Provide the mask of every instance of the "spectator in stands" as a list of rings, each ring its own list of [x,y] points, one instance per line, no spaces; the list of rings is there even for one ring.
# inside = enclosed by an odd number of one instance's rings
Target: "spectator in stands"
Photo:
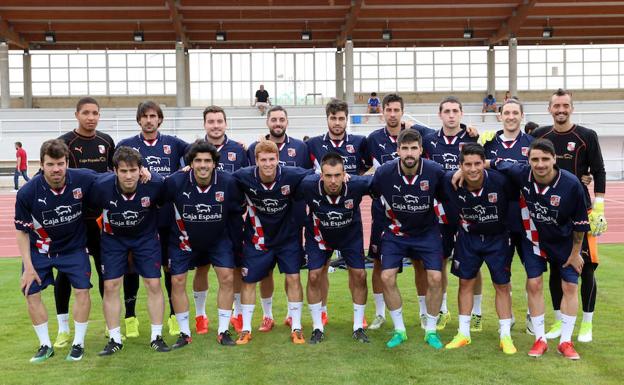
[[[263,117],[265,113],[267,108],[272,105],[271,104],[269,94],[264,88],[264,85],[261,84],[259,88],[260,89],[256,91],[255,96],[255,103],[256,109],[257,107],[260,112]]]
[[[492,94],[488,94],[486,98],[484,98],[483,102],[482,113],[484,114],[490,112],[496,113],[497,109],[496,100]],[[486,120],[485,119],[485,115],[482,115],[482,121]]]
[[[527,135],[532,135],[532,133],[535,129],[539,127],[540,126],[536,123],[531,121],[525,124],[524,130]]]
[[[367,107],[367,114],[377,114],[381,114],[381,110],[380,104],[381,104],[380,100],[377,96],[376,92],[372,92],[369,99],[368,98]],[[365,123],[369,122],[368,121],[368,116],[366,116],[364,122]],[[380,116],[380,121],[382,121],[382,119],[381,115]]]
[[[16,168],[14,174],[14,188],[16,192],[19,187],[19,176],[21,175],[27,183],[29,180],[27,173],[28,169],[27,156],[26,151],[22,147],[22,142],[15,142],[16,156]]]
[[[502,120],[501,115],[500,115],[502,112],[502,107],[508,100],[512,99],[512,97],[510,91],[506,91],[503,102],[498,108],[498,112],[497,119],[500,123]],[[517,100],[517,97],[513,97],[513,98]]]

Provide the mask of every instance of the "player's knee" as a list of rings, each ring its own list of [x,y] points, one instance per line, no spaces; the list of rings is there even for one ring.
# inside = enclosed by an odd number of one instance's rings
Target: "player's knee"
[[[510,292],[510,284],[508,283],[506,284],[494,284],[494,287],[498,295],[499,294],[506,294]]]
[[[178,275],[173,275],[171,279],[172,285],[174,290],[179,289],[180,289],[184,290],[186,283],[186,275],[184,274],[180,274]]]
[[[394,270],[390,269],[388,270],[382,270],[380,276],[381,280],[385,287],[386,286],[394,286],[396,283],[396,273]]]
[[[429,270],[431,271],[427,271],[427,282],[429,287],[432,288],[441,288],[442,284],[442,275],[440,271],[433,271]]]
[[[578,288],[577,284],[564,281],[562,281],[562,290],[564,295],[575,296],[577,295]]]
[[[105,280],[104,283],[104,290],[107,292],[111,292],[120,290],[122,280],[123,279],[119,278],[117,279]]]
[[[289,288],[296,289],[296,288],[301,286],[299,274],[288,274],[287,273],[285,282],[288,287]]]
[[[529,279],[528,281],[527,279],[526,289],[529,294],[534,294],[534,295],[542,293],[543,289],[543,281],[540,279]]]
[[[363,269],[349,269],[349,274],[353,283],[356,287],[361,287],[366,285],[366,271]]]
[[[75,289],[74,292],[75,292],[75,296],[76,302],[85,303],[91,302],[90,301],[89,290],[87,289]]]
[[[234,287],[234,276],[233,271],[228,271],[230,272],[221,272],[218,276],[219,286],[220,288],[231,289]]]
[[[315,287],[320,285],[322,277],[322,270],[324,269],[320,268],[322,269],[318,269],[310,270],[309,273],[308,278],[308,282],[311,286],[315,286]]]
[[[145,281],[145,285],[148,291],[153,294],[156,294],[162,291],[159,278],[151,278],[143,280]]]

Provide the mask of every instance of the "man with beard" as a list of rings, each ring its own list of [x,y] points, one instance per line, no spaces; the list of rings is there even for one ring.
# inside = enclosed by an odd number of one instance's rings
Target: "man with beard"
[[[265,136],[265,140],[271,141],[276,144],[279,152],[279,165],[284,166],[299,167],[308,169],[312,167],[308,153],[308,146],[302,141],[298,139],[290,137],[286,133],[288,126],[288,118],[287,111],[281,106],[274,106],[267,113],[266,123],[270,133]],[[274,283],[272,271],[271,273],[260,282],[260,287],[261,301],[263,312],[263,318],[262,323],[258,330],[262,332],[270,332],[274,326],[274,319],[272,309],[272,299],[274,291]],[[306,215],[306,208],[304,202],[294,202],[295,223],[297,227],[302,230]],[[258,142],[254,142],[249,146],[248,153],[249,162],[251,166],[256,166],[255,149]],[[290,325],[292,317],[288,314],[285,320],[285,324]],[[236,331],[240,332],[240,328]]]
[[[229,138],[225,133],[227,126],[227,118],[224,109],[218,106],[207,106],[203,112],[205,135],[204,139],[215,146],[220,155],[217,169],[224,171],[231,174],[241,168],[248,166],[248,160],[244,146],[240,143]],[[208,290],[208,275],[209,265],[198,267],[195,273],[193,281],[193,295],[195,303],[196,315],[196,331],[208,331],[208,319],[205,312],[205,306]],[[242,319],[240,301],[240,285],[241,285],[239,261],[237,253],[235,251],[235,262],[236,264],[234,276],[234,311],[232,315],[232,323],[238,331],[242,323]]]
[[[441,193],[444,172],[441,166],[435,162],[421,158],[422,150],[422,138],[416,130],[406,129],[400,133],[397,139],[399,159],[384,164],[376,170],[372,184],[372,193],[378,197],[385,211],[387,219],[381,242],[381,277],[385,302],[389,309],[394,326],[394,336],[385,344],[390,348],[397,347],[408,339],[402,313],[402,302],[400,292],[396,283],[397,274],[404,258],[421,260],[426,271],[427,280],[425,336],[426,343],[436,349],[441,349],[443,345],[436,330],[436,321],[442,298],[442,244],[434,206],[434,199]]]
[[[580,181],[588,173],[593,176],[595,198],[593,204],[587,187],[583,185],[585,199],[591,226],[591,232],[586,233],[583,243],[582,255],[585,262],[581,274],[581,294],[583,313],[583,317],[578,337],[579,342],[590,342],[592,338],[592,323],[597,293],[597,286],[594,274],[599,262],[598,258],[597,237],[607,230],[607,222],[604,213],[604,199],[606,187],[606,175],[600,146],[596,132],[582,126],[572,123],[571,118],[574,108],[571,93],[560,88],[550,97],[548,110],[553,118],[553,125],[539,128],[533,132],[533,137],[550,139],[554,145],[558,166],[576,175]],[[561,305],[563,293],[560,284],[560,271],[554,267],[550,272],[550,290],[556,321],[547,333],[546,338],[558,338],[561,334],[562,326]]]
[[[164,118],[161,107],[155,101],[145,101],[138,105],[136,119],[141,129],[141,133],[132,137],[121,140],[117,146],[128,146],[138,151],[142,156],[143,166],[152,173],[157,173],[164,177],[169,176],[181,167],[184,154],[188,146],[186,142],[174,136],[162,134],[159,130]],[[177,336],[180,332],[171,300],[171,275],[168,268],[168,247],[169,233],[173,220],[173,208],[170,203],[158,209],[158,230],[161,247],[162,266],[164,273],[164,282],[169,297],[170,313],[167,321],[170,336]],[[130,322],[138,322],[135,317]],[[126,324],[130,321],[126,317]]]
[[[366,137],[360,135],[348,134],[346,131],[348,119],[348,104],[342,100],[332,99],[326,106],[326,113],[328,132],[322,135],[310,138],[307,142],[310,153],[310,158],[313,163],[317,173],[322,173],[320,162],[326,154],[331,152],[339,154],[343,159],[344,170],[347,174],[354,175],[361,175],[368,169],[370,157],[368,153],[367,146]],[[331,261],[327,260],[321,272],[322,292],[322,313],[323,325],[326,325],[328,321],[327,310],[327,303],[329,284],[328,269]]]

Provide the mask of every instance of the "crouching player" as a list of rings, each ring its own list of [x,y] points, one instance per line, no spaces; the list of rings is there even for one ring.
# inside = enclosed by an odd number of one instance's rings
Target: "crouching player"
[[[68,276],[75,293],[74,315],[75,325],[75,335],[70,352],[65,359],[69,361],[77,361],[82,359],[84,352],[84,339],[87,328],[91,302],[89,296],[91,268],[86,247],[86,232],[83,222],[83,199],[89,193],[97,174],[93,171],[85,169],[68,169],[69,150],[66,144],[59,139],[44,141],[40,151],[41,173],[33,177],[17,194],[15,208],[16,239],[23,263],[20,286],[26,297],[30,317],[39,340],[40,347],[35,355],[31,358],[30,362],[43,362],[54,355],[48,331],[48,316],[40,292],[54,282],[53,267]]]
[[[451,272],[459,278],[458,302],[459,306],[459,331],[450,343],[446,344],[446,349],[454,349],[470,344],[471,311],[473,307],[473,291],[477,275],[483,263],[487,265],[494,285],[496,310],[499,318],[500,346],[505,354],[513,354],[517,351],[513,344],[510,333],[511,323],[510,270],[512,257],[508,252],[509,237],[506,221],[511,189],[504,175],[492,170],[485,171],[485,152],[481,145],[474,143],[464,144],[459,156],[459,166],[465,181],[456,191],[451,184],[452,173],[448,172],[445,178],[445,203],[449,203],[459,215],[460,220]]]
[[[103,308],[110,339],[104,349],[98,353],[101,357],[111,355],[123,348],[120,326],[120,314],[121,310],[120,289],[129,266],[129,252],[132,256],[132,265],[135,271],[143,277],[148,297],[147,307],[151,323],[151,340],[150,347],[157,352],[168,352],[170,349],[162,338],[162,330],[164,307],[164,302],[160,279],[161,250],[157,229],[157,206],[163,195],[163,178],[158,174],[152,174],[151,180],[146,183],[139,183],[143,159],[138,151],[126,146],[121,146],[116,151],[113,157],[114,174],[104,174],[97,179],[89,197],[90,205],[103,210],[101,243],[104,286]]]
[[[363,196],[369,193],[372,177],[351,176],[348,182],[344,180],[346,174],[342,156],[335,152],[328,152],[323,157],[321,163],[321,174],[307,176],[299,187],[297,195],[303,197],[310,211],[305,226],[305,249],[308,259],[307,263],[309,271],[307,287],[307,296],[313,323],[313,330],[309,342],[314,345],[324,340],[324,328],[322,320],[322,283],[324,268],[334,251],[339,251],[347,263],[349,274],[349,286],[352,296],[354,316],[352,339],[365,343],[369,342],[363,326],[367,295],[366,275],[364,262],[362,221],[359,207]]]
[[[549,349],[545,338],[544,321],[543,272],[547,270],[547,262],[554,268],[560,268],[563,297],[561,304],[562,328],[558,352],[568,359],[576,360],[580,358],[571,341],[578,308],[578,279],[584,263],[580,254],[584,236],[589,229],[589,223],[585,205],[583,187],[576,176],[556,166],[556,153],[552,142],[546,139],[536,139],[530,145],[528,155],[528,164],[499,161],[487,164],[507,175],[520,190],[520,209],[526,236],[524,240],[532,250],[532,254],[526,255],[523,262],[527,273],[527,284],[528,304],[535,335],[535,342],[528,354],[533,357],[540,357]]]
[[[296,344],[304,344],[305,340],[301,329],[301,316],[303,304],[303,294],[300,278],[300,268],[302,264],[302,254],[298,228],[294,221],[294,197],[297,189],[304,177],[313,171],[295,167],[279,166],[279,152],[276,144],[267,140],[258,142],[255,148],[256,166],[247,167],[239,170],[234,173],[238,186],[244,195],[247,205],[242,264],[242,278],[241,297],[243,316],[243,327],[236,344],[247,344],[252,339],[251,325],[256,299],[256,284],[268,275],[276,264],[286,276],[286,285],[289,313],[292,318],[291,329],[291,341]]]
[[[443,345],[436,330],[436,324],[442,301],[442,272],[443,254],[441,237],[433,201],[442,191],[444,172],[441,165],[421,157],[423,149],[421,135],[413,129],[404,129],[397,138],[399,159],[387,162],[376,170],[372,184],[371,192],[381,200],[388,222],[381,239],[381,274],[385,302],[389,309],[395,330],[393,336],[386,345],[392,349],[407,340],[407,336],[402,313],[402,300],[396,281],[398,271],[405,257],[421,260],[426,271],[428,285],[426,295],[427,312],[425,326],[425,342],[436,349],[441,349]]]
[[[217,342],[222,345],[235,345],[228,328],[232,310],[233,296],[234,250],[238,248],[233,240],[240,240],[242,231],[242,200],[231,175],[224,171],[216,169],[219,163],[220,154],[215,146],[204,140],[199,140],[191,145],[186,155],[187,164],[192,168],[189,172],[178,171],[165,180],[165,199],[174,203],[175,223],[172,227],[170,242],[170,270],[172,275],[173,303],[180,330],[179,338],[172,348],[181,348],[192,342],[189,324],[189,304],[186,288],[187,273],[190,268],[213,266],[219,283],[217,298],[218,316]]]

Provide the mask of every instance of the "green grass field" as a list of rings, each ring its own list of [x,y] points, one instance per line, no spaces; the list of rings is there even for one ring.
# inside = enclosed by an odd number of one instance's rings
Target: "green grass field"
[[[27,362],[37,348],[37,340],[27,315],[25,302],[18,289],[19,259],[0,259],[0,306],[2,313],[0,320],[0,384],[197,384],[201,383],[214,384],[427,384],[621,384],[624,371],[624,335],[622,331],[624,266],[624,246],[608,245],[600,248],[602,263],[597,273],[599,286],[596,314],[594,321],[594,341],[588,344],[575,343],[582,359],[576,362],[565,360],[556,353],[556,341],[549,342],[550,351],[538,360],[526,356],[534,338],[524,333],[525,298],[523,288],[525,274],[518,262],[514,262],[514,311],[518,322],[511,333],[520,352],[513,356],[505,356],[498,348],[497,320],[493,306],[493,288],[484,284],[484,332],[474,334],[471,346],[454,351],[434,351],[423,343],[418,317],[418,305],[411,269],[400,275],[399,282],[403,294],[405,319],[410,340],[395,350],[386,349],[385,342],[390,336],[391,326],[388,322],[381,330],[368,332],[373,343],[364,345],[350,340],[352,310],[345,270],[340,270],[330,275],[331,284],[329,309],[330,323],[326,327],[326,341],[319,345],[293,346],[289,340],[289,330],[281,324],[268,334],[255,332],[253,341],[248,346],[228,348],[217,345],[213,327],[216,323],[215,291],[209,293],[208,313],[212,323],[208,335],[194,337],[189,347],[166,354],[158,354],[148,349],[149,323],[145,307],[145,291],[141,288],[138,308],[142,337],[125,341],[124,350],[112,357],[100,358],[95,355],[105,344],[103,315],[97,289],[92,291],[93,304],[86,344],[86,356],[81,362],[67,363],[64,359],[68,349],[57,351],[55,357],[42,364],[34,365]],[[457,279],[451,276],[449,288],[449,306],[453,316],[451,322],[441,334],[443,341],[448,343],[457,329]],[[280,322],[286,313],[282,279],[277,277],[273,313]],[[51,337],[56,334],[53,294],[50,287],[43,296],[51,314],[50,325]],[[304,311],[304,332],[309,336],[311,323],[307,305]],[[366,319],[373,320],[374,302],[370,297]],[[257,305],[253,327],[258,327],[262,311]],[[553,319],[552,312],[547,312],[547,327]],[[211,287],[215,287],[215,276],[211,273]],[[175,338],[166,336],[166,340],[172,344]],[[551,300],[547,295],[547,309]]]

